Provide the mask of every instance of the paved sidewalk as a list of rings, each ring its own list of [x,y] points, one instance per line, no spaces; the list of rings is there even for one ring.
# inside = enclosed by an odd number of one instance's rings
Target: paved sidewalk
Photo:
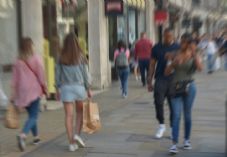
[[[148,93],[132,76],[129,81],[130,85],[129,95],[127,99],[122,99],[120,95],[118,82],[114,83],[112,88],[94,97],[94,100],[99,103],[101,112],[102,124],[102,130],[95,134],[89,135],[83,134],[87,147],[76,152],[72,153],[67,151],[68,146],[64,125],[64,114],[62,109],[52,111],[42,112],[40,120],[40,130],[43,141],[41,145],[36,147],[29,144],[26,152],[20,153],[17,148],[15,142],[15,136],[18,130],[7,130],[0,125],[0,157],[63,157],[123,157],[164,157],[168,156],[168,149],[171,143],[169,139],[169,132],[167,131],[164,138],[160,140],[154,139],[154,134],[156,130],[157,124],[155,117],[155,111],[153,103],[152,93]],[[225,99],[227,92],[227,82],[226,84],[227,73],[221,71],[211,75],[197,74],[198,93],[193,112],[193,120],[192,143],[193,149],[190,151],[184,151],[180,149],[179,157],[225,157],[225,132],[226,134],[225,125],[226,121],[225,106]],[[180,145],[183,141],[183,128],[182,126]],[[168,117],[168,108],[166,105],[166,117]],[[30,138],[27,142],[32,142]],[[24,119],[23,115],[21,118]]]

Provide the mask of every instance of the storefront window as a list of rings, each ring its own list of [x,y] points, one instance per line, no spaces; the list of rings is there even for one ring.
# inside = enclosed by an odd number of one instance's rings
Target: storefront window
[[[140,33],[145,31],[146,30],[145,25],[145,11],[139,11],[138,16],[138,38],[140,35]]]
[[[14,60],[16,57],[18,53],[18,45],[17,26],[17,13],[16,0],[0,0],[0,63],[1,65],[6,64],[11,64]]]
[[[51,42],[51,55],[55,56],[56,59],[56,55],[56,42],[58,39],[61,46],[62,46],[65,36],[70,32],[75,32],[78,37],[80,45],[82,49],[85,53],[87,56],[88,52],[88,28],[87,5],[87,1],[83,0],[71,0],[73,1],[65,0],[44,0],[43,2],[44,28],[44,34],[47,39]]]
[[[129,26],[128,30],[129,32],[128,37],[129,41],[129,45],[133,45],[136,39],[136,11],[132,9],[130,9],[128,14],[129,22],[128,26]]]
[[[126,23],[127,25],[126,21],[126,17],[122,16],[120,17],[118,17],[117,20],[117,37],[118,41],[121,40],[123,40],[125,43],[127,39]]]

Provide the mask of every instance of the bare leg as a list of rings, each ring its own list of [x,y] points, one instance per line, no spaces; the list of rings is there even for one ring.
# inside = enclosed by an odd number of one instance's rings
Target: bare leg
[[[79,135],[80,135],[83,124],[83,101],[76,101],[76,134]]]
[[[134,66],[134,75],[136,78],[137,80],[138,76],[137,66]]]
[[[73,111],[74,111],[73,109],[74,107],[72,102],[64,102],[65,116],[65,125],[68,137],[69,143],[72,144],[74,143],[73,136]]]

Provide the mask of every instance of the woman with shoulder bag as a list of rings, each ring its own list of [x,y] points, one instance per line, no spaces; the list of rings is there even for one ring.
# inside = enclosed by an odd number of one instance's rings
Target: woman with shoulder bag
[[[57,95],[64,104],[65,116],[65,124],[67,132],[69,143],[69,151],[76,151],[78,148],[78,146],[85,147],[85,144],[80,135],[83,124],[83,102],[87,97],[91,98],[90,82],[88,70],[88,63],[86,58],[83,54],[82,50],[79,45],[78,41],[76,37],[72,32],[65,37],[63,48],[59,58],[59,62],[56,66],[56,79]],[[73,129],[73,121],[74,105],[76,109],[76,126],[75,130],[76,134],[74,136]]]
[[[190,139],[192,122],[191,117],[194,100],[196,96],[196,86],[194,80],[194,75],[196,70],[201,71],[202,69],[201,57],[197,55],[196,50],[196,46],[194,42],[192,42],[190,34],[184,34],[181,39],[181,49],[174,57],[169,59],[167,64],[168,64],[165,70],[165,75],[169,75],[173,74],[173,78],[172,85],[170,91],[172,106],[173,121],[172,128],[172,139],[173,145],[170,147],[169,152],[175,154],[178,152],[177,146],[178,142],[180,123],[181,113],[183,107],[184,117],[185,132],[184,141],[184,149],[191,149]]]
[[[44,72],[44,68],[42,62],[41,57],[34,53],[33,47],[33,43],[31,38],[23,38],[21,42],[19,56],[15,63],[13,67],[13,72],[11,86],[12,90],[11,91],[11,101],[19,108],[25,108],[28,113],[28,119],[24,125],[21,133],[17,137],[18,142],[18,146],[21,151],[24,151],[26,147],[26,143],[25,141],[28,134],[31,131],[34,137],[33,144],[37,144],[41,141],[38,135],[38,127],[37,123],[39,114],[40,104],[40,99],[45,93],[47,96],[47,89]]]

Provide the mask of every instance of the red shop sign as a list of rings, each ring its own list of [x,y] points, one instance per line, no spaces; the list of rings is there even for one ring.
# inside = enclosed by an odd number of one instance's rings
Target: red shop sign
[[[161,25],[165,23],[168,19],[168,12],[165,10],[156,10],[154,15],[154,19],[156,24]]]
[[[112,16],[123,15],[123,0],[105,0],[105,15],[108,16]]]

